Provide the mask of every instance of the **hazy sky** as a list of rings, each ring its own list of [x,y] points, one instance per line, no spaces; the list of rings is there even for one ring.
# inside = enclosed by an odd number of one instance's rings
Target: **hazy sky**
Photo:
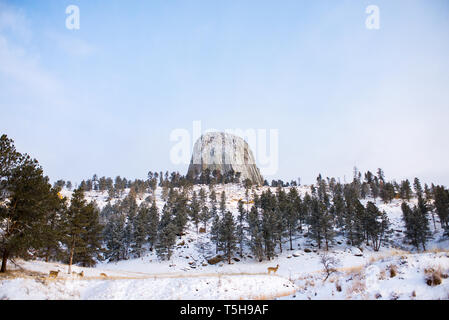
[[[279,171],[268,178],[295,179],[301,176],[303,184],[313,182],[318,174],[350,179],[354,165],[361,170],[383,168],[388,178],[403,179],[419,176],[423,181],[449,185],[448,121],[449,117],[449,2],[445,0],[372,0],[368,1],[342,0],[222,1],[214,0],[194,1],[104,1],[86,0],[56,1],[0,1],[0,132],[14,139],[18,150],[37,158],[53,181],[60,178],[77,182],[94,174],[132,178],[144,178],[149,170],[177,170],[185,175],[188,165],[173,165],[169,155],[174,143],[168,138],[174,129],[183,128],[192,132],[192,121],[200,120],[203,128],[230,129],[277,129],[279,134]],[[365,25],[367,5],[377,5],[380,10],[380,30],[368,30]],[[76,4],[80,10],[80,30],[66,29],[66,6]]]

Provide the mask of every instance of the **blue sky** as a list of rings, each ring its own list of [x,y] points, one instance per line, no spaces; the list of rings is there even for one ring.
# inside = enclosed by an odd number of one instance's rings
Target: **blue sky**
[[[446,0],[346,1],[340,0],[296,1],[98,1],[92,0],[50,1],[0,1],[0,131],[14,139],[18,149],[37,158],[53,181],[60,178],[77,181],[95,174],[143,179],[149,170],[175,170],[185,173],[188,165],[177,165],[170,162],[169,153],[174,144],[169,139],[170,133],[179,127],[192,131],[192,122],[200,119],[203,129],[277,129],[279,133],[279,171],[266,179],[280,178],[288,180],[300,177],[304,183],[312,183],[318,175],[350,178],[354,165],[363,170],[383,168],[387,177],[399,179],[419,177],[428,182],[449,185],[449,156],[447,122],[449,114],[449,4]],[[373,4],[380,8],[380,30],[369,30],[365,27],[366,7]],[[80,8],[80,30],[67,30],[65,8],[73,3]]]

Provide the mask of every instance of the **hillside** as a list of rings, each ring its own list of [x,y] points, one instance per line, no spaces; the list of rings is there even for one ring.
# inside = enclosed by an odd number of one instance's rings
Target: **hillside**
[[[288,250],[287,239],[284,251],[276,253],[276,257],[270,261],[258,262],[245,247],[243,258],[235,256],[230,265],[225,261],[212,265],[207,260],[215,256],[215,249],[210,239],[210,233],[198,233],[189,221],[185,234],[177,239],[171,259],[167,261],[161,261],[154,252],[147,251],[142,257],[114,262],[101,262],[94,268],[73,267],[75,272],[84,271],[84,278],[66,274],[68,268],[64,264],[17,260],[13,272],[0,279],[0,297],[5,299],[265,299],[281,298],[286,299],[449,299],[449,280],[445,279],[449,269],[449,241],[443,238],[439,228],[427,244],[427,253],[417,253],[410,244],[404,242],[404,224],[402,220],[401,201],[397,199],[388,204],[376,201],[379,208],[387,213],[393,232],[392,239],[376,252],[366,244],[355,248],[347,244],[342,234],[336,236],[328,254],[337,259],[336,270],[326,281],[321,260],[324,250],[318,250],[315,243],[303,233],[295,236],[293,242],[293,250]],[[216,193],[225,191],[227,196],[227,207],[236,217],[238,200],[245,198],[245,189],[237,184],[215,186]],[[87,201],[95,201],[101,209],[107,204],[107,193],[91,191],[85,193]],[[426,285],[427,276],[438,272],[442,283],[435,286]],[[57,279],[47,279],[49,270],[61,270]],[[301,197],[311,190],[309,186],[296,187]],[[158,207],[162,209],[164,202],[161,197],[161,188],[156,193]],[[275,275],[267,275],[267,267],[280,266]],[[253,191],[259,194],[270,188],[275,193],[275,188],[261,187]],[[142,194],[136,198],[139,205],[149,194]],[[61,193],[70,199],[72,192],[64,189]],[[195,186],[192,191],[198,192],[201,186]],[[363,204],[374,199],[364,199]],[[101,277],[101,273],[107,274],[107,278]],[[390,269],[395,269],[392,277]],[[126,190],[122,198],[130,191]],[[412,205],[417,199],[411,199]]]

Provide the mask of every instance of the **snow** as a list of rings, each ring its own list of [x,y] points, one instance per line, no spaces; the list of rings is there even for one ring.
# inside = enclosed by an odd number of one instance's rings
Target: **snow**
[[[293,241],[293,249],[289,250],[289,241],[285,242],[281,253],[273,260],[260,262],[250,257],[247,251],[237,262],[209,265],[206,260],[216,255],[209,234],[197,233],[193,225],[189,225],[186,235],[178,239],[171,261],[160,261],[154,252],[148,251],[143,257],[111,263],[106,262],[100,263],[94,268],[73,267],[74,273],[84,271],[84,278],[67,274],[68,266],[60,263],[48,263],[41,261],[16,261],[18,265],[8,264],[13,271],[12,276],[0,277],[0,298],[7,299],[449,299],[449,279],[443,279],[441,285],[431,287],[426,284],[426,269],[432,268],[449,274],[449,240],[443,239],[438,220],[436,234],[427,244],[428,251],[424,253],[415,252],[412,246],[404,242],[404,227],[402,219],[401,200],[396,200],[386,205],[377,199],[376,205],[387,212],[394,231],[392,242],[385,245],[377,252],[363,245],[358,248],[349,246],[341,235],[337,236],[328,254],[339,260],[337,271],[326,280],[320,260],[322,253],[311,240],[300,234]],[[217,199],[222,191],[226,192],[228,209],[237,216],[238,199],[245,199],[245,189],[235,184],[216,186]],[[86,198],[90,201],[95,201],[101,209],[109,202],[107,192],[86,192]],[[161,198],[161,187],[156,192],[158,208],[162,209],[164,202]],[[309,186],[296,187],[302,197],[311,190]],[[275,275],[267,275],[267,267],[280,266]],[[61,270],[56,279],[48,279],[50,270]],[[260,187],[254,191],[259,194],[268,189],[275,193],[276,188]],[[391,279],[389,272],[390,265],[397,269],[397,275]],[[72,192],[64,189],[61,194],[70,199]],[[139,205],[149,194],[143,194],[136,200]],[[208,191],[207,186],[195,186],[192,191],[198,192],[201,187]],[[102,278],[101,273],[107,274],[107,278]],[[303,249],[311,249],[308,254]],[[123,197],[130,191],[125,190]],[[414,205],[416,199],[409,202]],[[374,201],[368,199],[361,202]]]

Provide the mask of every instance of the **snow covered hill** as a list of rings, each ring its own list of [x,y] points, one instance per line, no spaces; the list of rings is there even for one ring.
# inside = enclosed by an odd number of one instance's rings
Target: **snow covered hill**
[[[67,265],[37,261],[16,261],[17,265],[10,266],[15,270],[0,279],[0,298],[7,299],[278,299],[449,299],[449,279],[445,279],[449,271],[449,241],[442,238],[442,230],[438,229],[428,245],[426,254],[414,252],[411,246],[403,241],[404,225],[402,220],[401,201],[396,200],[386,205],[378,200],[376,205],[387,213],[394,231],[392,242],[384,246],[377,252],[366,246],[350,247],[342,236],[337,236],[328,253],[338,261],[337,270],[326,279],[321,261],[322,253],[308,237],[298,236],[293,241],[294,250],[287,250],[288,244],[274,260],[259,262],[246,250],[244,257],[234,258],[231,264],[224,262],[211,265],[206,260],[216,254],[208,233],[197,233],[194,226],[190,225],[185,235],[177,241],[172,258],[168,261],[160,261],[154,252],[149,251],[140,258],[108,263],[100,263],[94,268],[73,267],[75,272],[84,272],[84,277],[67,274]],[[238,199],[245,199],[245,189],[235,184],[215,186],[217,194],[224,190],[227,196],[227,208],[236,215]],[[106,206],[108,195],[104,192],[86,192],[86,198],[97,203],[100,208]],[[296,187],[302,197],[311,190],[309,186]],[[163,206],[160,187],[156,193],[159,211]],[[51,270],[61,270],[56,280],[47,276]],[[267,273],[267,267],[280,266],[275,275]],[[138,196],[138,205],[145,200],[148,194]],[[441,279],[440,283],[427,282],[432,277]],[[71,192],[63,189],[62,194],[70,198]],[[270,187],[262,187],[255,191],[259,194]],[[198,192],[201,186],[195,186],[194,191]],[[107,277],[101,276],[103,272]]]

